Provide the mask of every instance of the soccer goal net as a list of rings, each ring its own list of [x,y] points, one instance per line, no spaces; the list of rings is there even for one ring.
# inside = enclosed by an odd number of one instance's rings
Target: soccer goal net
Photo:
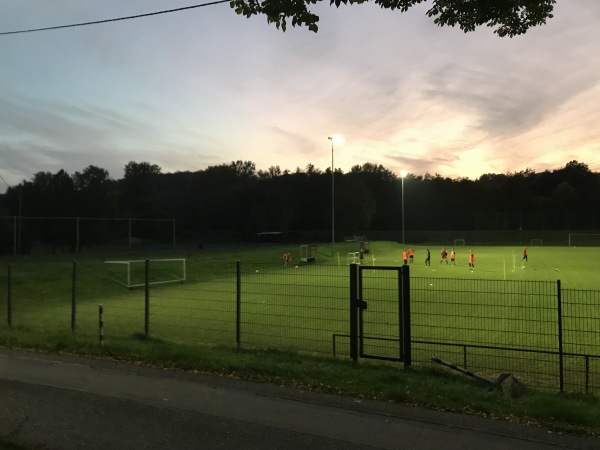
[[[543,240],[541,239],[534,239],[532,238],[530,242],[530,245],[533,246],[543,246]]]
[[[569,234],[569,246],[600,246],[600,234]]]
[[[315,244],[309,244],[305,245],[301,245],[301,259],[300,257],[301,262],[314,262],[316,259],[317,249],[317,245]]]
[[[139,260],[105,261],[105,266],[110,277],[115,281],[124,287],[131,288],[141,287],[146,285],[146,261],[148,265],[148,285],[156,285],[169,283],[184,282],[186,279],[186,259],[153,259],[151,260]]]
[[[466,244],[466,243],[465,239],[454,239],[454,243],[453,246],[456,247],[461,246],[465,246]]]

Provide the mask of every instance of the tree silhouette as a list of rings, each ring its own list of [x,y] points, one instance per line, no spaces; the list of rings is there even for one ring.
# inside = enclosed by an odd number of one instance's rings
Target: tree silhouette
[[[457,27],[466,32],[470,32],[481,26],[495,27],[494,33],[502,37],[507,36],[512,37],[525,33],[532,27],[545,24],[548,19],[553,17],[552,12],[556,0],[432,0],[432,4],[425,14],[432,19],[436,25]],[[318,0],[232,0],[231,7],[235,9],[236,13],[248,17],[261,14],[266,16],[268,23],[273,23],[285,32],[289,20],[293,26],[306,26],[310,31],[317,32],[319,16],[309,10],[309,6],[316,4]],[[372,2],[382,8],[404,12],[416,5],[424,3],[424,0],[372,0]],[[370,0],[330,0],[330,5],[340,6],[366,3]]]

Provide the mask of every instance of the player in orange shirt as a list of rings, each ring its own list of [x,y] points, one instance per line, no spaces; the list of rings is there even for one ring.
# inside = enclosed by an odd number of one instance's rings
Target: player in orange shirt
[[[406,249],[404,249],[403,253],[402,251],[402,256],[404,265],[406,265],[408,262],[408,254]]]
[[[450,256],[450,261],[452,265],[455,265],[455,250],[454,247],[451,251]]]
[[[284,265],[286,268],[291,260],[292,254],[289,252],[287,252],[283,254]]]
[[[473,270],[474,268],[474,263],[475,257],[473,252],[471,249],[469,256],[469,266],[470,270]]]
[[[415,250],[413,248],[409,248],[409,254],[408,252],[409,258],[409,263],[413,263],[414,261]]]
[[[443,246],[441,253],[441,257],[440,262],[441,264],[444,260],[448,265],[447,256],[447,251]]]

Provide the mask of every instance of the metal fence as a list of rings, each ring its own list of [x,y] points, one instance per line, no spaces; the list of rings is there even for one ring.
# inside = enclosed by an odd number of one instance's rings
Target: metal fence
[[[98,306],[103,305],[104,343],[114,338],[141,335],[174,342],[196,345],[214,344],[278,349],[354,358],[376,357],[380,359],[405,362],[408,350],[411,365],[424,366],[433,365],[432,357],[437,357],[494,380],[499,374],[509,372],[528,385],[546,389],[600,394],[600,291],[563,289],[559,282],[548,282],[411,277],[404,288],[400,279],[403,271],[398,267],[327,266],[307,264],[302,266],[224,261],[187,261],[185,282],[174,273],[173,282],[133,289],[123,288],[99,263],[79,263],[55,268],[55,272],[31,274],[16,264],[0,275],[0,287],[6,294],[6,307],[0,310],[3,326],[22,327],[48,332],[70,330],[81,335],[98,336]],[[156,277],[167,280],[167,266],[157,261],[147,261],[144,276],[149,282]],[[353,282],[353,269],[359,278]]]
[[[104,218],[76,217],[38,217],[16,216],[0,216],[0,254],[9,255],[19,255],[35,253],[54,253],[107,250],[112,249],[135,250],[146,249],[174,248],[176,244],[176,219]]]
[[[503,280],[456,280],[413,278],[411,288],[413,358],[421,361],[434,355],[493,380],[501,373],[514,373],[526,384],[572,391],[599,392],[600,384],[600,315],[599,308],[600,292],[561,289],[560,282],[507,281]]]

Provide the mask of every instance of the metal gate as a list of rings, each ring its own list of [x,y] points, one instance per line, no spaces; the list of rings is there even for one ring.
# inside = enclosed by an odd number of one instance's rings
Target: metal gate
[[[405,366],[411,364],[410,341],[409,265],[399,267],[371,266],[352,265],[351,272],[351,339],[356,341],[356,345],[350,350],[354,359],[365,358],[404,362]],[[352,282],[354,272],[355,281]]]

